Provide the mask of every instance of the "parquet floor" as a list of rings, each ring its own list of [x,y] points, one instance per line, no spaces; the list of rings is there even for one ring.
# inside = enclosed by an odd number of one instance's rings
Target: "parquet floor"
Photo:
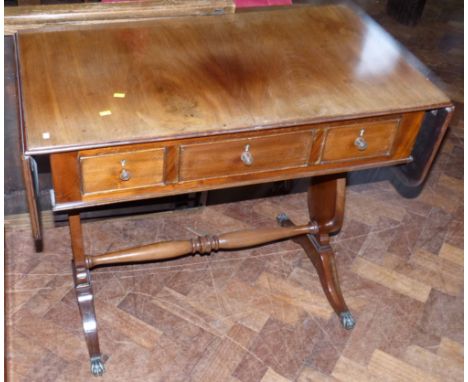
[[[230,382],[339,381],[461,381],[463,377],[463,122],[459,117],[452,126],[424,190],[417,199],[403,199],[387,181],[348,187],[344,229],[333,241],[344,295],[357,321],[356,327],[350,332],[343,330],[325,299],[313,266],[299,247],[291,242],[277,243],[256,249],[185,258],[167,262],[106,268],[92,271],[101,344],[108,370],[101,381],[226,381]],[[44,253],[35,253],[28,229],[11,227],[6,230],[5,243],[7,364],[9,381],[91,381],[87,352],[72,288],[68,227],[46,228]],[[305,194],[290,195],[131,218],[87,222],[84,226],[87,250],[92,254],[164,239],[190,238],[195,234],[219,233],[232,230],[272,225],[277,212],[285,212],[297,223],[307,222]]]

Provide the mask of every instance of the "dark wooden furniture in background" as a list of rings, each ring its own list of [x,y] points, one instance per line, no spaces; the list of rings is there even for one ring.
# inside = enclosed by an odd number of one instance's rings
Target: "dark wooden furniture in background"
[[[398,21],[404,24],[409,25],[413,25],[417,23],[421,17],[425,6],[426,0],[387,0],[387,12]]]
[[[420,184],[426,175],[445,131],[453,109],[449,99],[408,62],[410,56],[376,24],[348,3],[325,4],[320,1],[316,6],[299,6],[288,9],[227,15],[216,17],[179,17],[155,21],[49,29],[45,31],[20,31],[17,36],[22,115],[22,156],[25,179],[29,185],[31,215],[36,237],[41,238],[29,166],[33,157],[50,156],[55,199],[54,210],[68,212],[72,244],[75,284],[93,374],[100,375],[104,370],[97,334],[90,275],[90,268],[101,265],[168,259],[188,254],[207,253],[221,249],[238,249],[293,237],[302,246],[318,271],[326,296],[346,329],[352,329],[354,322],[340,290],[333,252],[329,244],[329,236],[339,231],[343,220],[346,172],[366,168],[397,165],[404,181],[412,185]],[[310,224],[296,227],[283,213],[278,216],[279,227],[159,243],[90,257],[84,251],[80,214],[81,209],[128,201],[311,176],[308,201]]]

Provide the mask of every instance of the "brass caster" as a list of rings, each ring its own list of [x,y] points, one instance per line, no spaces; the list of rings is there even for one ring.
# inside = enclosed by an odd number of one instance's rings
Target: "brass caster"
[[[91,360],[91,372],[93,375],[94,376],[102,376],[105,370],[105,368],[100,355],[99,357],[92,357]]]
[[[353,329],[356,323],[356,322],[349,311],[345,311],[347,312],[343,312],[339,314],[340,321],[342,325],[346,330],[350,330]]]

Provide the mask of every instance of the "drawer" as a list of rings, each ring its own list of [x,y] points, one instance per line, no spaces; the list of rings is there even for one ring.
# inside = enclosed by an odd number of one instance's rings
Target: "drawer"
[[[80,154],[79,159],[81,175],[81,190],[83,194],[95,193],[145,187],[160,184],[164,181],[164,166],[165,148],[156,148],[154,149],[147,149],[106,153],[87,156]]]
[[[366,158],[391,156],[394,143],[398,130],[400,119],[394,119],[386,121],[371,122],[327,129],[324,145],[321,162],[330,162],[357,159]]]
[[[258,137],[227,140],[205,143],[185,145],[180,146],[180,157],[179,180],[184,181],[228,176],[307,166],[314,135],[313,130],[303,132],[295,132]]]

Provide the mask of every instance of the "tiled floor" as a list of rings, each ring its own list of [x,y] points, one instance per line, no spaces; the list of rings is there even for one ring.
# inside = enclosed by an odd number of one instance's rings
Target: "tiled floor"
[[[343,230],[333,241],[345,297],[358,323],[350,333],[342,329],[323,295],[315,270],[300,248],[291,242],[278,243],[256,249],[184,258],[168,262],[101,269],[92,272],[102,351],[106,356],[107,371],[101,381],[367,381],[459,381],[463,377],[463,122],[458,119],[451,129],[424,191],[417,199],[404,199],[386,182],[352,186],[347,189],[347,206]],[[29,230],[9,228],[6,232],[7,365],[11,381],[86,381],[91,379],[86,349],[72,286],[68,227],[46,229],[44,253],[35,253]],[[88,222],[84,226],[87,250],[95,254],[126,246],[167,239],[190,238],[197,234],[215,233],[274,224],[274,216],[283,210],[297,223],[307,222],[305,194],[291,195],[132,218]],[[463,90],[459,72],[448,76],[452,96],[462,102]],[[409,36],[412,30],[389,23]],[[371,11],[380,2],[368,2]],[[451,53],[459,54],[456,46]]]

